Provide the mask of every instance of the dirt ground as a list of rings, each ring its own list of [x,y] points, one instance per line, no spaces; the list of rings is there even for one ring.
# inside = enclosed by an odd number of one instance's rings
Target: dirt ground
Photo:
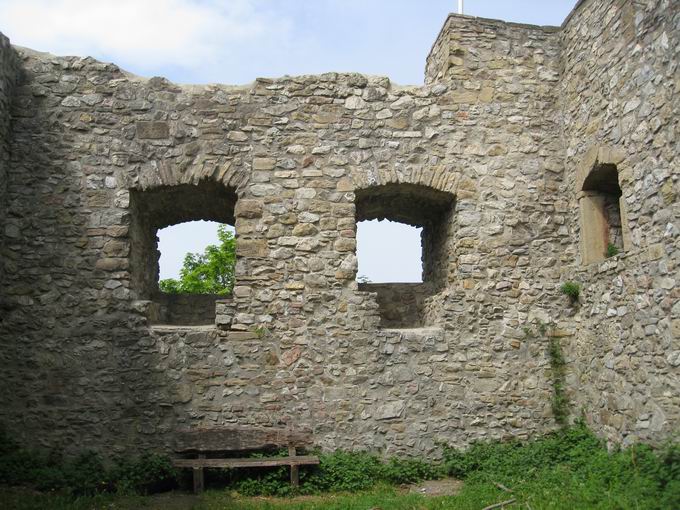
[[[201,503],[201,497],[191,494],[176,492],[169,492],[148,497],[145,501],[144,510],[190,510]],[[451,478],[446,479],[426,481],[416,484],[405,486],[399,489],[405,493],[414,493],[430,497],[454,495],[459,492],[464,482]],[[301,502],[318,499],[318,496],[300,496],[292,498],[285,498],[285,500],[292,503],[297,502]],[[265,497],[260,498],[252,498],[252,500],[275,501],[280,498]],[[111,508],[114,509],[118,506],[114,504]]]
[[[409,485],[409,492],[421,494],[427,496],[448,496],[457,494],[463,486],[463,482],[453,478],[445,478],[447,479],[425,481],[418,484]]]

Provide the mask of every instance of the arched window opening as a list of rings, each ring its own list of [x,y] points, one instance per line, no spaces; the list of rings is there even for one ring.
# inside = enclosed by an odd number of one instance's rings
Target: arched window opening
[[[448,277],[449,242],[454,196],[425,186],[408,184],[389,184],[356,191],[357,249],[359,261],[358,281],[360,290],[376,293],[382,327],[398,328],[419,327],[426,325],[426,308],[428,298],[446,285]],[[384,275],[374,280],[366,269],[372,264],[383,266],[378,274]]]
[[[601,261],[624,250],[624,243],[621,200],[622,192],[618,179],[618,172],[615,164],[601,164],[594,167],[584,181],[580,203],[581,225],[582,259],[584,264]]]
[[[140,298],[149,301],[147,316],[151,323],[175,325],[206,325],[215,323],[216,301],[229,299],[233,282],[235,261],[233,236],[234,212],[237,197],[234,192],[215,183],[204,182],[197,185],[183,185],[131,192],[131,283]],[[175,258],[174,271],[168,263]]]

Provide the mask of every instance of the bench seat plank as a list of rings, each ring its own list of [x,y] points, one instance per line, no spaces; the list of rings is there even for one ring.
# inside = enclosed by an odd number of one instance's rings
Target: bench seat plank
[[[288,466],[311,465],[315,465],[319,464],[319,458],[316,456],[291,456],[287,457],[261,458],[235,458],[225,459],[221,458],[187,459],[173,459],[173,465],[177,467],[196,468],[206,468],[211,467],[216,468],[259,467]]]

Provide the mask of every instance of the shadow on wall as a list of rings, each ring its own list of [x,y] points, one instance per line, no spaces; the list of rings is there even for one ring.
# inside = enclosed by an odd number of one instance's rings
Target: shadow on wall
[[[7,278],[1,283],[7,308],[0,312],[2,365],[11,369],[0,371],[2,394],[0,421],[23,443],[36,447],[63,448],[66,453],[78,453],[90,448],[115,450],[122,444],[135,444],[138,450],[158,441],[149,434],[157,432],[156,426],[170,413],[158,404],[183,399],[165,370],[156,369],[162,364],[161,354],[150,350],[148,330],[139,316],[130,313],[127,283],[128,211],[114,190],[107,186],[103,172],[86,172],[86,164],[97,165],[99,161],[88,144],[70,145],[63,142],[76,130],[93,129],[78,121],[80,110],[61,112],[58,131],[49,105],[53,97],[34,94],[33,82],[25,81],[17,88],[11,145],[13,167],[8,180],[8,210],[19,235],[5,239]],[[122,78],[116,67],[104,69],[96,62],[97,73]]]

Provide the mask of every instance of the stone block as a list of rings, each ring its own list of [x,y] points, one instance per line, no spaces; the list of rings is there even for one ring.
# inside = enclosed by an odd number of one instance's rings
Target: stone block
[[[348,238],[340,238],[335,241],[334,245],[334,249],[339,252],[353,252],[356,248],[356,240]]]
[[[648,246],[648,256],[649,260],[657,260],[665,256],[665,251],[664,246],[661,242]]]
[[[241,199],[236,202],[235,212],[235,216],[238,217],[250,219],[259,218],[263,215],[263,203],[261,200],[247,199]]]
[[[119,258],[105,257],[97,260],[95,264],[96,268],[107,271],[116,271],[123,270],[127,269],[129,264],[127,258]]]
[[[246,240],[237,238],[236,247],[236,256],[258,258],[263,258],[268,256],[269,252],[268,244],[266,240]]]
[[[361,109],[366,107],[366,102],[361,97],[357,96],[349,96],[345,101],[345,107],[352,110]]]
[[[232,141],[233,142],[245,142],[249,139],[247,134],[242,131],[230,131],[227,136],[228,140]]]
[[[494,89],[491,87],[483,87],[480,92],[478,97],[479,101],[479,102],[486,103],[491,102],[491,101],[493,97]]]
[[[395,419],[401,417],[405,407],[405,403],[402,399],[384,404],[377,409],[377,420],[388,420]]]
[[[601,195],[595,194],[589,194],[581,197],[579,203],[581,230],[580,243],[582,263],[586,265],[603,260],[607,249],[606,243],[607,237],[607,221],[604,215],[604,199]]]
[[[227,335],[228,340],[233,341],[259,340],[258,336],[255,332],[247,331],[230,331]]]
[[[253,159],[253,170],[272,170],[275,168],[276,162],[275,158],[261,157],[257,157]]]
[[[141,139],[162,139],[169,138],[170,134],[169,124],[167,122],[157,121],[140,121],[136,123],[137,137]]]
[[[309,223],[301,223],[296,225],[293,229],[293,236],[312,236],[317,234],[318,230],[313,224]]]

